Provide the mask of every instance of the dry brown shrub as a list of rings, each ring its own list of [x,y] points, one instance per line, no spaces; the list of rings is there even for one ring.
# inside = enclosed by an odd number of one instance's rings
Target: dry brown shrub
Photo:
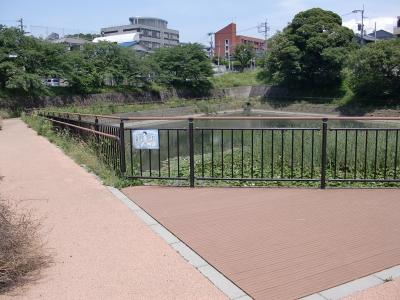
[[[30,212],[17,212],[16,208],[0,198],[0,294],[11,290],[37,278],[41,269],[50,263],[50,256],[45,253],[44,245],[40,238],[39,231],[41,224],[40,220],[35,219]]]

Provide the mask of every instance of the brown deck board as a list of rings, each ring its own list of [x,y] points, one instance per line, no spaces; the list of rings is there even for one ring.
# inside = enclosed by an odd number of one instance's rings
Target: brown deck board
[[[383,190],[370,190],[336,189],[332,190],[294,189],[196,188],[197,189],[162,187],[132,187],[122,191],[225,275],[255,299],[295,299],[356,279],[392,266],[400,264],[400,190],[391,189]]]

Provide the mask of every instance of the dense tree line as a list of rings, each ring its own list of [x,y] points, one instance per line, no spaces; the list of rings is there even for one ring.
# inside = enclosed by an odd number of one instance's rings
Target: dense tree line
[[[354,35],[351,30],[343,26],[340,16],[330,11],[326,11],[319,8],[314,8],[297,14],[289,25],[271,39],[270,47],[262,61],[262,70],[260,77],[266,81],[274,84],[283,86],[296,91],[311,91],[338,90],[344,82],[358,96],[366,98],[378,97],[395,98],[400,100],[399,86],[400,78],[400,45],[398,40],[381,41],[361,47],[354,41]]]
[[[30,98],[62,92],[80,94],[100,92],[108,89],[145,90],[157,86],[189,91],[198,96],[207,94],[211,87],[210,78],[212,74],[211,64],[201,46],[197,44],[189,44],[168,48],[161,48],[148,55],[142,55],[112,43],[103,42],[96,44],[86,43],[81,50],[69,51],[66,46],[27,36],[17,29],[0,26],[0,98],[21,97]],[[283,86],[296,91],[336,91],[346,85],[355,95],[364,98],[375,98],[400,99],[400,40],[382,41],[360,47],[354,40],[354,33],[343,25],[340,16],[333,12],[315,8],[297,14],[287,27],[270,39],[268,50],[258,63],[261,67],[260,78],[271,84]],[[256,56],[252,45],[238,45],[233,56],[237,70],[242,71],[249,66]],[[60,78],[66,80],[68,86],[62,89],[49,87],[42,82],[47,78]]]
[[[47,78],[61,78],[68,82],[68,91],[72,93],[90,93],[97,92],[110,87],[139,90],[148,89],[153,83],[179,89],[207,89],[211,86],[207,78],[212,75],[211,65],[201,46],[197,44],[180,45],[173,48],[162,48],[149,55],[140,55],[130,49],[121,47],[113,43],[103,42],[96,44],[86,43],[81,50],[69,51],[64,45],[53,43],[32,37],[26,36],[17,29],[0,27],[0,93],[10,95],[32,97],[50,94],[56,90],[44,84],[43,80]]]

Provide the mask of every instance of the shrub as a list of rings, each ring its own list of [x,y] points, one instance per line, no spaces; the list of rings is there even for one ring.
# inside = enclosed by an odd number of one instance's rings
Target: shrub
[[[8,291],[17,286],[34,279],[39,274],[39,270],[50,262],[50,256],[44,254],[43,245],[39,236],[39,232],[40,224],[39,220],[34,219],[30,213],[17,213],[15,209],[6,202],[0,199],[0,294]]]
[[[367,45],[356,51],[351,54],[348,60],[348,83],[355,95],[370,98],[374,97],[381,98],[394,98],[400,101],[400,40],[387,40]]]
[[[181,45],[170,48],[160,48],[156,50],[152,56],[156,82],[164,85],[168,87],[173,87],[179,90],[190,91],[195,95],[206,95],[212,87],[208,77],[212,75],[212,68],[209,60],[202,48],[200,44],[187,44],[185,45]]]

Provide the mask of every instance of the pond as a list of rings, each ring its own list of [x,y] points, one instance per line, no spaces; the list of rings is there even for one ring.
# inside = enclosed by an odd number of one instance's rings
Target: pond
[[[196,178],[239,178],[259,179],[266,178],[279,180],[284,178],[299,179],[316,179],[320,176],[322,137],[322,121],[288,120],[194,120],[194,150]],[[352,179],[372,177],[384,179],[388,177],[397,178],[398,144],[398,123],[377,121],[341,121],[328,121],[327,144],[327,158],[328,168],[333,177],[347,179],[350,175]],[[188,128],[188,121],[151,121],[147,122],[129,122],[127,127],[126,134],[128,170],[131,176],[187,178],[189,165]],[[138,150],[131,147],[131,130],[138,129],[159,129],[160,150]],[[280,117],[301,116],[300,114],[265,112],[255,112],[252,116]],[[230,112],[218,116],[243,116],[243,112]]]

